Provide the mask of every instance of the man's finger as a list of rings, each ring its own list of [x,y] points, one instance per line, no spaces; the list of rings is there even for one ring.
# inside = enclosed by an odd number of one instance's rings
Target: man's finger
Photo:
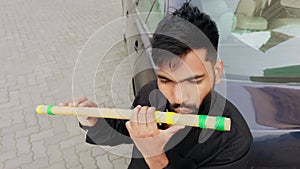
[[[126,127],[129,132],[129,134],[130,134],[132,130],[130,121],[127,121],[125,124]]]
[[[139,104],[138,106],[136,106],[133,110],[133,112],[130,118],[130,122],[132,122],[137,123],[138,121],[138,112],[140,111],[141,107]]]
[[[145,107],[142,107],[138,113],[138,124],[144,126],[146,126],[147,123],[146,120],[147,122],[146,115],[148,107],[147,106],[143,106]]]
[[[149,127],[153,126],[157,127],[156,121],[155,118],[155,112],[156,108],[155,107],[151,107],[149,108],[148,108],[146,116],[147,120],[147,124]]]
[[[88,120],[89,117],[87,116],[77,116],[77,117],[79,121],[84,120]]]
[[[167,135],[171,135],[171,136],[177,132],[178,131],[184,128],[186,126],[175,125],[173,126],[172,126],[165,130],[165,132]]]
[[[160,130],[163,131],[163,135],[159,135],[164,137],[162,138],[167,141],[177,132],[181,129],[182,129],[186,126],[173,125],[175,126],[172,126],[165,130]]]
[[[86,101],[84,101],[78,104],[78,107],[96,107],[98,106],[94,103],[88,100]]]
[[[59,106],[68,106],[68,103],[59,103]]]
[[[85,97],[79,97],[79,98],[73,101],[73,106],[76,107],[81,103],[87,100],[87,98]]]
[[[97,123],[98,119],[99,118],[91,117],[81,116],[77,116],[78,119],[80,123],[84,126],[90,126],[90,127],[95,125]]]

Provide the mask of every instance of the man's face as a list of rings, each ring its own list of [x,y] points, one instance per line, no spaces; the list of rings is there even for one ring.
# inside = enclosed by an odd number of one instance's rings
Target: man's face
[[[157,72],[158,80],[158,85],[159,89],[164,95],[166,97],[170,104],[171,111],[175,111],[177,113],[187,114],[188,113],[198,112],[198,109],[201,104],[203,100],[212,89],[215,83],[220,83],[221,77],[223,70],[223,62],[219,61],[214,65],[211,64],[211,62],[205,60],[206,54],[206,49],[197,49],[191,51],[185,55],[182,59],[180,64],[174,68],[170,68],[167,64],[162,66],[158,68]]]

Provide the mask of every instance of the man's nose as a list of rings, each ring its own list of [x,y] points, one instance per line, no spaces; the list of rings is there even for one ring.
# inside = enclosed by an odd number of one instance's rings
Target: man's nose
[[[187,94],[185,94],[183,89],[182,86],[181,86],[178,84],[176,84],[173,88],[173,98],[175,103],[177,104],[181,104],[187,101],[188,98]]]

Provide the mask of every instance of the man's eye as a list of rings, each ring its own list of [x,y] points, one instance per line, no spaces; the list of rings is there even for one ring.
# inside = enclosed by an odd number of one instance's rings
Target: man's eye
[[[199,84],[203,81],[201,80],[189,80],[189,83],[195,84]]]
[[[170,80],[166,80],[163,79],[159,81],[164,84],[171,83],[171,81]]]

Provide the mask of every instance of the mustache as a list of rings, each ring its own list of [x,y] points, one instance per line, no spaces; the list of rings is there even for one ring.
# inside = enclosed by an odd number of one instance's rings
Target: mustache
[[[195,113],[198,112],[198,107],[194,106],[196,105],[186,104],[171,104],[170,102],[169,106],[170,110],[171,111],[175,112],[175,109],[180,108],[187,108],[191,110]]]

